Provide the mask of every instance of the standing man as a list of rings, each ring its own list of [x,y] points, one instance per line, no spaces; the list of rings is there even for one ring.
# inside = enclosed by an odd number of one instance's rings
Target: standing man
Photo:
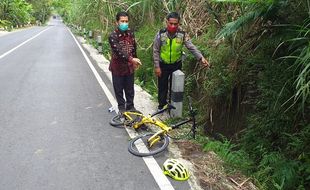
[[[119,12],[116,16],[116,29],[111,33],[109,37],[109,41],[112,51],[112,56],[109,68],[112,73],[112,80],[115,94],[118,105],[119,112],[122,113],[126,110],[134,110],[134,72],[138,67],[141,63],[137,57],[136,48],[136,43],[134,33],[128,28],[129,20],[129,16],[127,12]],[[124,98],[124,91],[125,93],[126,101]]]
[[[182,67],[182,49],[184,45],[202,64],[208,67],[209,65],[208,61],[204,58],[200,51],[194,46],[189,38],[179,27],[180,18],[179,14],[175,12],[172,12],[167,15],[166,20],[166,28],[159,31],[156,36],[154,40],[153,49],[153,58],[155,70],[155,74],[158,78],[158,109],[162,109],[167,103],[168,83],[169,81],[171,85],[171,79],[172,73]]]

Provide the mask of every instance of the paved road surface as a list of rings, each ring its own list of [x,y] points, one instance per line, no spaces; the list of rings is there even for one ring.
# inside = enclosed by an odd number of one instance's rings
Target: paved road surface
[[[133,156],[127,152],[128,135],[125,130],[110,127],[108,122],[112,115],[107,110],[111,105],[101,88],[69,31],[61,22],[54,20],[50,26],[40,27],[35,27],[6,35],[0,37],[0,190],[25,189],[34,190],[49,189],[53,190],[58,189],[103,189],[154,190],[160,189],[142,158]],[[189,189],[187,182],[176,182],[170,180],[175,189]],[[157,158],[160,164],[166,158]]]

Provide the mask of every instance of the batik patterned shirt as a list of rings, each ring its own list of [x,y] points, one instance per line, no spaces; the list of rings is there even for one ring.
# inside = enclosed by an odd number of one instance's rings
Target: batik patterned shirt
[[[109,68],[113,75],[118,76],[126,76],[132,74],[134,71],[134,69],[132,61],[133,58],[137,57],[136,50],[136,43],[134,33],[130,30],[124,31],[126,32],[122,32],[118,29],[116,29],[110,34],[109,38],[109,42],[111,47],[112,53],[112,57],[110,62],[110,66]]]

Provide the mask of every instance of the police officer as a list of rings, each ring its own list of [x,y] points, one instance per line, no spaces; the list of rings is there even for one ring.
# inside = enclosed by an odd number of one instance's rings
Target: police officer
[[[180,17],[177,12],[172,12],[167,15],[166,20],[166,28],[159,31],[156,35],[154,40],[153,49],[153,58],[155,70],[155,74],[158,78],[158,109],[162,109],[167,103],[168,83],[169,81],[171,85],[171,76],[174,71],[181,69],[182,65],[182,52],[183,45],[195,56],[197,60],[201,61],[202,64],[208,67],[209,65],[208,61],[204,58],[200,51],[194,46],[189,38],[184,31],[179,28]]]

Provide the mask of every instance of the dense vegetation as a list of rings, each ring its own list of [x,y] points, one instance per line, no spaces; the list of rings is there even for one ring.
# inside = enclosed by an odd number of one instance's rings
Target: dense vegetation
[[[52,0],[1,0],[0,3],[0,28],[4,28],[11,29],[12,27],[16,27],[21,26],[28,24],[33,24],[37,22],[35,21],[40,21],[41,23],[45,23],[51,13],[52,9],[51,4]]]
[[[200,141],[204,146],[205,150],[214,150],[231,166],[237,168],[255,179],[257,185],[262,189],[307,189],[310,185],[310,147],[309,103],[310,31],[310,1],[286,0],[270,0],[266,1],[256,0],[180,1],[175,0],[165,1],[152,1],[148,0],[140,1],[109,1],[99,0],[95,1],[75,0],[73,5],[69,0],[58,2],[68,6],[59,11],[69,23],[84,27],[88,30],[97,30],[105,37],[105,55],[109,57],[109,48],[106,40],[109,33],[114,27],[114,16],[118,10],[127,10],[131,15],[131,28],[135,30],[139,48],[139,56],[145,65],[137,72],[137,82],[156,97],[156,81],[153,74],[152,58],[152,42],[156,32],[164,25],[164,17],[169,11],[176,10],[182,14],[182,27],[193,37],[193,41],[210,61],[213,69],[207,70],[202,68],[189,53],[184,65],[186,74],[186,92],[196,98],[196,104],[200,111],[200,123],[205,127],[204,134],[211,134],[213,140],[201,136]]]
[[[195,98],[195,105],[199,110],[200,124],[205,127],[198,141],[203,144],[205,151],[212,150],[217,152],[226,162],[231,167],[240,170],[253,178],[260,189],[310,189],[310,140],[309,107],[310,37],[310,0],[216,0],[210,1],[188,0],[164,0],[160,1],[144,0],[139,1],[131,0],[54,0],[52,4],[67,23],[94,31],[96,35],[102,35],[104,39],[104,54],[109,58],[109,46],[106,38],[114,27],[116,13],[121,10],[126,10],[131,14],[130,27],[135,30],[139,48],[138,55],[144,65],[137,73],[136,81],[155,97],[156,93],[156,80],[153,74],[152,53],[152,41],[157,31],[164,26],[165,15],[172,10],[177,11],[182,15],[182,28],[188,32],[197,46],[210,61],[212,68],[208,70],[202,68],[189,53],[184,64],[184,70],[186,74],[186,93]],[[16,20],[17,14],[10,14],[13,8],[9,11],[2,5],[9,1],[0,1],[0,21],[15,23],[27,21],[34,16],[39,20],[41,11],[35,14],[35,7],[31,1],[15,0],[12,2],[23,2],[31,14]]]

